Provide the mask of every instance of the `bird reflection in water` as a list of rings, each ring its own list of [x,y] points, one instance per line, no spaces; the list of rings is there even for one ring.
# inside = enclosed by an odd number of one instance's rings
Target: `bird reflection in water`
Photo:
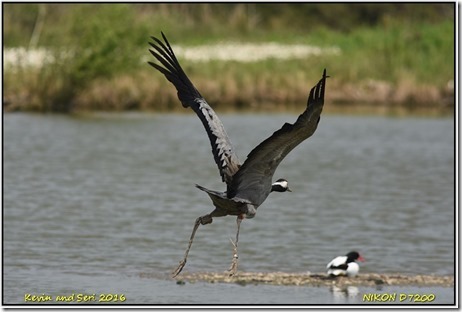
[[[331,293],[333,294],[334,300],[345,301],[345,299],[348,299],[357,298],[359,294],[359,290],[358,287],[349,285],[348,286],[344,286],[338,287],[340,286],[333,285],[330,289]]]

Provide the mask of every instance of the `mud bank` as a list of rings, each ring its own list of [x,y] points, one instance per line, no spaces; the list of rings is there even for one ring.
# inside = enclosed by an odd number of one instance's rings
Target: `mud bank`
[[[178,284],[188,282],[193,283],[199,281],[214,283],[234,283],[243,285],[252,284],[286,285],[297,286],[367,286],[389,285],[400,286],[429,286],[454,287],[454,276],[423,275],[389,274],[366,273],[354,277],[347,277],[329,278],[323,273],[319,274],[311,273],[299,273],[267,272],[263,273],[257,272],[239,272],[235,277],[230,277],[225,273],[202,272],[200,273],[182,274],[175,278]]]

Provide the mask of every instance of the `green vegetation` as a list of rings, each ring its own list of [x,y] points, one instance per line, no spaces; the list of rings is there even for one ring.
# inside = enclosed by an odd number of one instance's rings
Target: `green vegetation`
[[[338,47],[341,53],[299,59],[281,60],[271,59],[249,63],[211,61],[202,63],[182,61],[185,70],[210,103],[221,109],[269,109],[282,110],[304,104],[309,87],[317,81],[325,66],[330,74],[328,99],[338,107],[346,107],[370,101],[377,107],[389,109],[404,106],[408,110],[432,107],[432,110],[449,112],[453,110],[454,53],[455,43],[454,4],[391,3],[387,4],[240,4],[228,3],[206,4],[53,4],[7,3],[3,6],[4,18],[4,47],[44,48],[54,52],[50,63],[37,68],[24,66],[4,72],[4,106],[6,110],[27,110],[65,112],[88,110],[149,110],[164,111],[181,109],[174,90],[160,73],[156,72],[141,60],[151,57],[147,51],[149,35],[159,36],[161,30],[166,33],[172,44],[185,46],[215,43],[222,41],[249,42],[264,42],[273,41],[289,44],[306,44],[324,47]]]

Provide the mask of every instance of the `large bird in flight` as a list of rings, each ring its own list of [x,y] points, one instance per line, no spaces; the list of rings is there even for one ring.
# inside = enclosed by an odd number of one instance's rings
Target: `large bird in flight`
[[[240,162],[234,151],[233,147],[222,123],[216,114],[192,83],[181,67],[165,35],[162,32],[163,42],[157,38],[152,37],[150,53],[156,58],[160,65],[153,62],[147,62],[162,73],[176,87],[179,100],[185,108],[190,107],[197,115],[201,121],[208,135],[211,145],[213,155],[223,181],[228,185],[225,192],[210,190],[199,185],[195,186],[209,195],[215,208],[212,212],[201,216],[196,219],[186,252],[176,269],[172,273],[173,277],[177,276],[182,270],[185,265],[196,232],[199,226],[212,223],[213,218],[231,215],[237,216],[237,229],[233,252],[232,264],[228,270],[231,276],[236,273],[238,262],[238,243],[240,224],[244,218],[250,219],[254,217],[258,208],[266,199],[272,191],[281,192],[290,191],[287,180],[279,179],[273,183],[272,179],[276,169],[287,154],[316,131],[323,105],[326,82],[326,70],[324,69],[322,78],[311,90],[308,98],[306,110],[298,117],[294,124],[286,123],[278,130],[251,151],[244,163]]]

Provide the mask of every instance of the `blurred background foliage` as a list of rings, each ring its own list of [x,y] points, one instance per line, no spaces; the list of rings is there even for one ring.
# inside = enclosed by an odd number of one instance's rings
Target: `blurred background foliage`
[[[40,39],[40,45],[48,46],[79,45],[82,39],[92,44],[90,36],[130,35],[118,39],[142,46],[146,43],[146,33],[158,32],[159,29],[168,30],[169,34],[182,41],[198,41],[214,39],[233,38],[244,40],[253,40],[262,35],[269,37],[272,33],[280,37],[305,35],[323,28],[347,34],[358,27],[384,27],[393,22],[398,24],[415,23],[437,23],[454,18],[454,5],[450,3],[371,3],[367,4],[357,3],[330,4],[326,3],[250,3],[246,4],[222,3],[188,4],[56,4],[4,3],[4,46],[28,46],[29,42],[38,18],[40,9],[44,10],[46,21]]]
[[[277,98],[281,100],[300,101],[289,94],[304,90],[308,81],[313,82],[325,66],[334,73],[335,81],[345,90],[368,79],[387,82],[393,86],[404,83],[413,88],[415,94],[431,85],[439,91],[436,97],[441,96],[450,81],[454,79],[454,25],[455,3],[236,3],[170,4],[164,3],[142,4],[67,4],[3,3],[3,36],[4,48],[23,47],[34,49],[43,47],[54,51],[54,64],[35,70],[23,68],[18,72],[5,74],[4,106],[19,110],[69,111],[74,109],[121,110],[132,109],[153,110],[169,110],[178,106],[169,103],[176,100],[171,86],[166,95],[164,78],[150,69],[141,59],[146,59],[149,36],[165,32],[173,44],[192,45],[212,43],[220,41],[302,43],[325,47],[338,46],[342,52],[340,56],[322,56],[314,59],[277,62],[270,60],[253,64],[217,64],[213,62],[196,64],[181,62],[194,81],[221,79],[221,90],[226,89],[231,80],[244,82],[233,96],[228,89],[229,103],[246,107],[257,101],[259,94],[274,94],[266,90],[274,87],[287,88],[288,95]],[[258,91],[242,90],[250,81],[242,75],[251,75],[264,80]],[[211,90],[211,102],[218,102],[221,95]],[[293,77],[303,82],[293,81],[286,76]],[[345,102],[353,99],[345,94]],[[337,95],[338,101],[342,103],[342,95]],[[157,98],[152,92],[160,94]],[[410,99],[418,102],[419,98]]]

